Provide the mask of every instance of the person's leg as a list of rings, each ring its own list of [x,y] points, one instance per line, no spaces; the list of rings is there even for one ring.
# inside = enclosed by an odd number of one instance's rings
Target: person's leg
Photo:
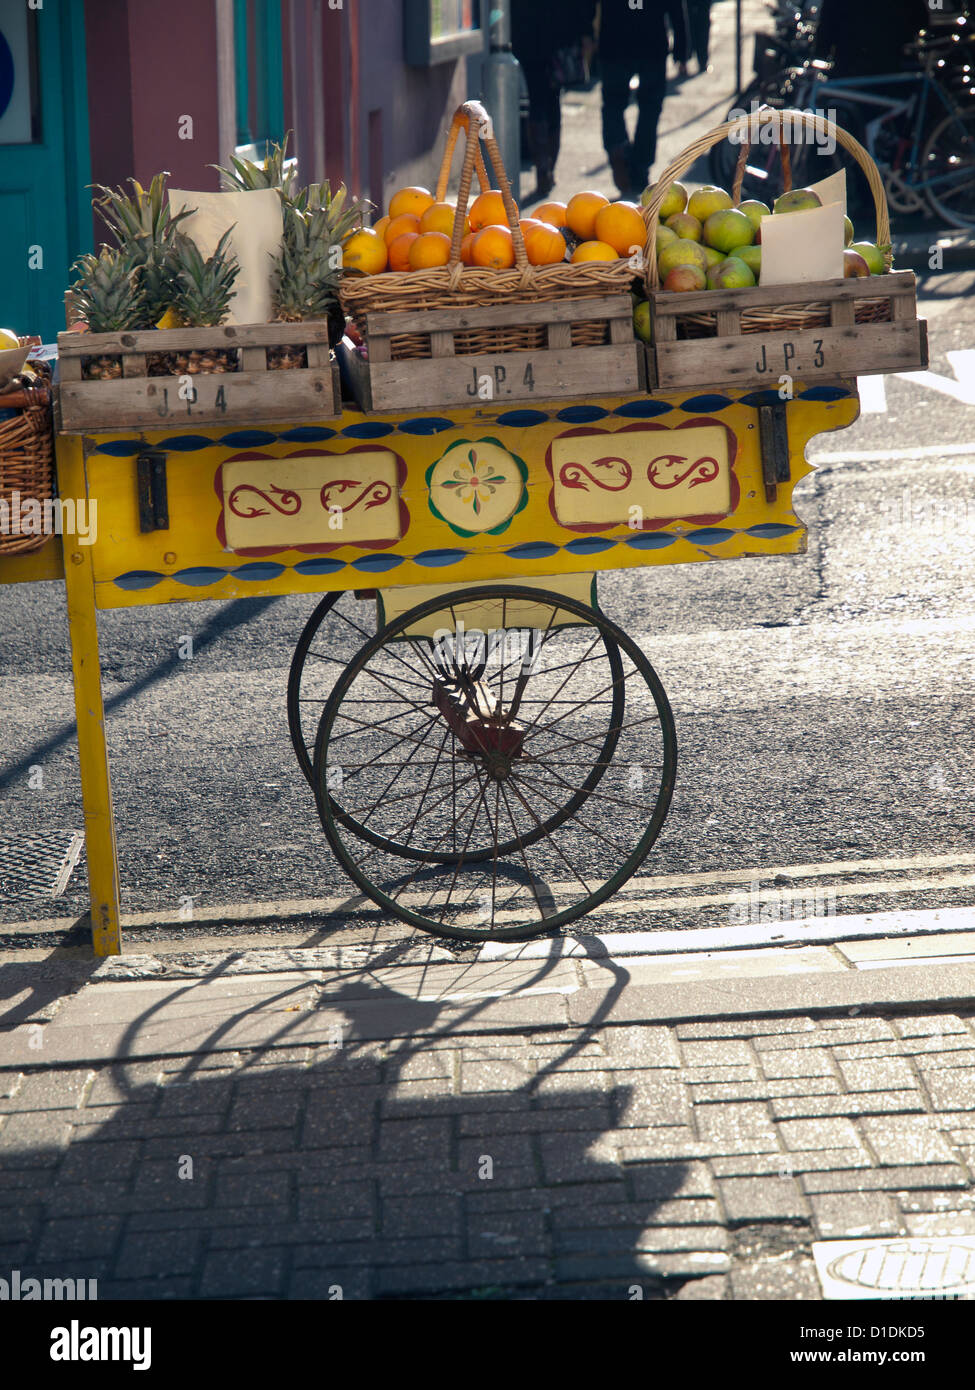
[[[550,71],[547,62],[522,62],[529,99],[529,114],[527,130],[530,158],[537,171],[537,193],[543,198],[551,189],[554,177],[554,161],[551,156],[551,137],[550,126],[553,93],[558,110],[558,91],[552,87]]]
[[[631,188],[642,190],[647,182],[650,168],[656,157],[657,128],[662,108],[666,83],[666,54],[642,65],[639,70],[638,121],[629,159]]]
[[[627,62],[603,58],[601,62],[602,92],[602,128],[603,142],[619,192],[626,194],[630,188],[629,166],[628,162],[629,146],[625,121],[625,111],[629,101],[629,84],[633,67]]]

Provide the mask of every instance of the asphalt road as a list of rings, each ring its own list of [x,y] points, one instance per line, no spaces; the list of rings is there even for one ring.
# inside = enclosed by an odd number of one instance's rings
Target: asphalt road
[[[808,448],[819,469],[796,487],[795,507],[810,529],[806,556],[648,569],[601,577],[601,606],[639,643],[663,681],[674,710],[680,754],[673,807],[641,876],[756,874],[768,886],[795,866],[835,863],[822,882],[838,887],[840,913],[970,902],[975,876],[973,849],[975,657],[975,372],[967,374],[967,402],[949,393],[956,374],[975,338],[974,275],[943,272],[921,282],[936,387],[897,377],[869,379],[863,403],[878,405],[842,434],[819,436]],[[328,849],[288,737],[284,695],[291,654],[314,600],[304,597],[107,612],[99,622],[125,910],[183,919],[188,932],[219,905],[343,897],[353,888]],[[0,591],[0,840],[82,827],[64,590],[53,583]],[[693,882],[674,886],[677,905],[648,911],[640,884],[598,918],[601,931],[728,924],[728,902],[698,903]],[[12,946],[11,923],[80,916],[87,906],[83,862],[58,900],[7,877],[0,912]],[[348,912],[325,923],[302,917],[301,941],[321,940]],[[886,875],[861,867],[875,859],[902,865]],[[193,660],[178,657],[185,635],[193,636]],[[273,930],[295,931],[285,912]]]

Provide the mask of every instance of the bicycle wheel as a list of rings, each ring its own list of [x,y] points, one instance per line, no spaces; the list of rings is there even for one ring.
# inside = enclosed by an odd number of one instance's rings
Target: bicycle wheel
[[[659,680],[639,647],[602,614],[583,603],[540,590],[494,585],[451,593],[411,609],[367,642],[339,678],[322,714],[314,757],[316,799],[326,836],[348,875],[386,911],[421,929],[462,939],[519,939],[569,923],[610,897],[640,866],[660,831],[672,794],[677,760],[673,716]],[[531,605],[530,659],[493,683],[464,677],[438,657],[436,642],[415,633],[453,633],[474,628],[465,615],[483,614],[487,604],[502,618],[506,608]],[[378,710],[386,730],[409,750],[391,758],[377,744]],[[347,813],[338,815],[333,784],[340,771]],[[404,846],[422,863],[403,875]]]
[[[975,111],[967,110],[949,115],[935,127],[924,148],[920,171],[923,190],[933,211],[951,226],[964,229],[975,227]]]

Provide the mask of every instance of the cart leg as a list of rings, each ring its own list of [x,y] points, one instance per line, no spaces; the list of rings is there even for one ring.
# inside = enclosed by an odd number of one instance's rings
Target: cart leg
[[[104,720],[92,560],[93,547],[79,545],[76,537],[64,536],[64,561],[85,827],[93,949],[98,957],[121,953],[119,882],[115,828]],[[87,497],[85,468],[80,440],[59,439],[57,448],[60,495],[77,499]]]

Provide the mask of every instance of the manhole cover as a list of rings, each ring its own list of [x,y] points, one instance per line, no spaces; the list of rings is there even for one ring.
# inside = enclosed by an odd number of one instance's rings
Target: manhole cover
[[[0,900],[30,897],[56,898],[62,895],[79,860],[84,844],[84,832],[70,830],[57,830],[41,833],[25,833],[9,832],[0,837]]]
[[[813,1242],[812,1252],[825,1299],[975,1298],[975,1236],[924,1239],[869,1239]]]

